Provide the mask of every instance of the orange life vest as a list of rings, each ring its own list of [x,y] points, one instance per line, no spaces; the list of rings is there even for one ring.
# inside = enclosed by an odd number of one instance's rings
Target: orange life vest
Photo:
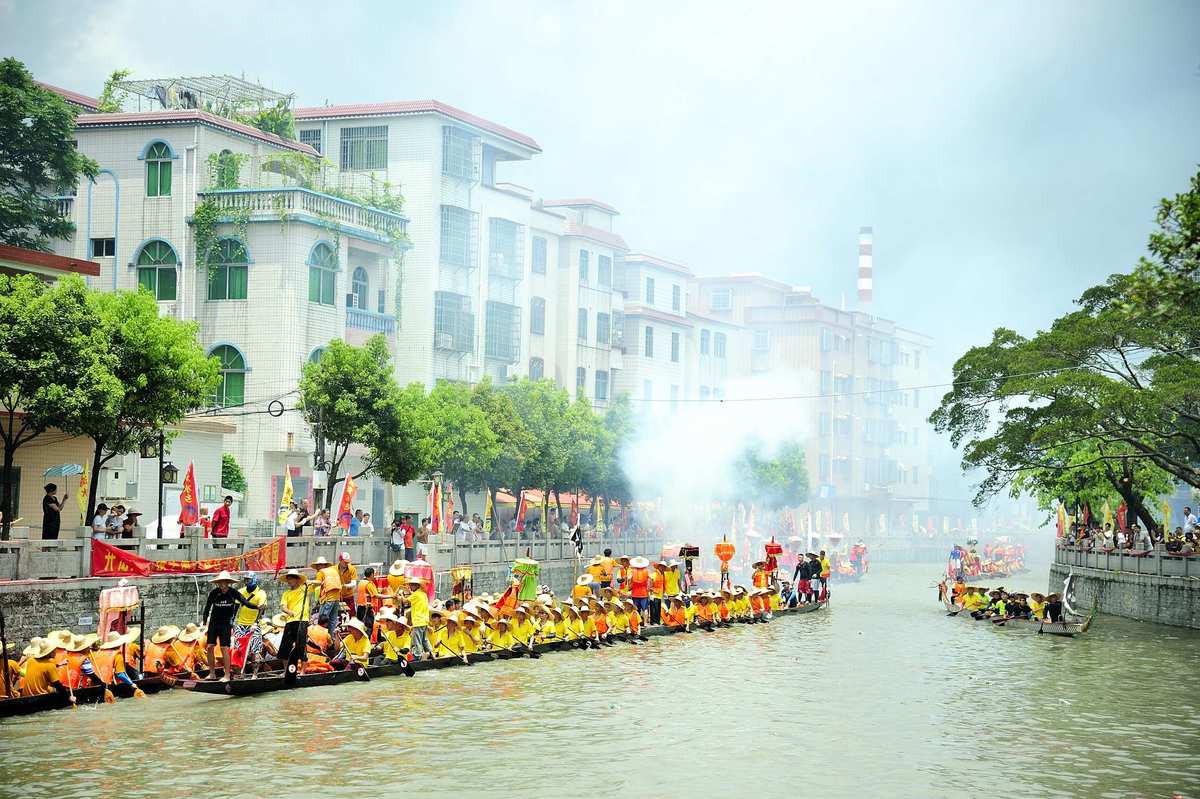
[[[101,682],[107,685],[113,683],[117,670],[116,663],[120,653],[119,649],[102,649],[92,653],[91,658],[94,672]],[[123,659],[121,664],[123,672]]]
[[[640,632],[641,617],[640,613],[635,610],[628,613],[627,618],[630,632],[636,635]]]
[[[166,645],[157,644],[147,640],[145,644],[143,671],[148,674],[155,673],[165,670],[168,668],[166,649]]]
[[[667,612],[665,622],[667,626],[683,626],[686,622],[686,617],[684,611],[681,609],[672,609]]]
[[[59,653],[57,663],[60,684],[76,689],[82,688],[82,665],[87,655],[81,652],[67,652],[63,650],[58,650]]]
[[[768,586],[769,582],[769,574],[763,570],[757,570],[753,573],[752,580],[753,586],[757,588],[764,588]]]
[[[723,601],[719,604],[719,608],[720,618],[723,620],[728,620],[730,613],[728,603]]]
[[[609,626],[607,620],[607,616],[601,613],[598,617],[594,617],[594,623],[598,634],[603,635],[607,634],[609,630]]]
[[[326,652],[330,648],[331,640],[328,631],[325,627],[318,625],[310,625],[307,634],[307,643],[315,647],[318,652]]]
[[[195,665],[195,644],[182,644],[176,640],[167,646],[171,653],[166,660],[168,670],[174,671],[176,670],[188,672],[194,671]]]

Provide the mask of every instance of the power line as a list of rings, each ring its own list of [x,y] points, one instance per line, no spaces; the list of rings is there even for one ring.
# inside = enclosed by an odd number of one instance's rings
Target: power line
[[[631,402],[654,403],[706,403],[764,402],[846,398],[860,396],[873,396],[919,390],[954,387],[956,381],[942,383],[859,391],[754,397],[714,398],[639,398],[629,397]],[[963,382],[967,384],[992,382],[997,379],[1007,379],[1056,374],[1081,368],[1082,363],[1064,367],[1003,375],[999,378],[980,378]],[[1158,355],[1178,355],[1200,350],[1199,345],[1172,351],[1153,351]],[[1137,352],[1153,349],[1146,347],[1138,347],[1129,352]]]

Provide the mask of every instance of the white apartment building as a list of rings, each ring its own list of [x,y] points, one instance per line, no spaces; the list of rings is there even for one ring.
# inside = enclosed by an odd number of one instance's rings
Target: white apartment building
[[[625,322],[625,339],[629,344],[628,364],[618,389],[654,406],[668,400],[672,404],[689,397],[689,386],[694,380],[695,349],[690,344],[695,326],[688,314],[687,291],[694,274],[686,266],[642,253],[631,253],[625,256],[623,289],[626,297]]]

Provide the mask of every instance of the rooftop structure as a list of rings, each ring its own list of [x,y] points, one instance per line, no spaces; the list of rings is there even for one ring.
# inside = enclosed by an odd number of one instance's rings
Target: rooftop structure
[[[208,110],[225,113],[253,108],[270,107],[282,102],[290,104],[295,95],[282,93],[228,74],[209,76],[181,77],[129,80],[118,82],[118,87],[150,102],[152,110],[156,104],[160,109],[191,109]]]

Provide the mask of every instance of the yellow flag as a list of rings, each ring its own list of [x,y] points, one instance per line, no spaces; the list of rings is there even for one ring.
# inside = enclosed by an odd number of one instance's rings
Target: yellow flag
[[[490,488],[485,488],[486,499],[485,512],[483,519],[483,530],[485,537],[489,537],[492,530],[493,502]]]
[[[81,522],[81,526],[85,526],[89,523],[86,517],[87,505],[89,498],[90,485],[89,474],[89,464],[85,461],[82,472],[79,478],[79,486],[76,494]]]
[[[290,506],[293,500],[293,487],[290,474],[290,468],[285,465],[285,476],[283,494],[280,501],[278,517],[278,523],[282,525],[286,522],[288,516],[291,510]]]
[[[1163,521],[1162,521],[1164,533],[1170,529],[1171,523],[1171,508],[1168,499],[1164,499],[1162,503],[1162,513]]]
[[[1113,513],[1109,501],[1105,500],[1102,509],[1103,521],[1105,525],[1111,526],[1114,520]]]

